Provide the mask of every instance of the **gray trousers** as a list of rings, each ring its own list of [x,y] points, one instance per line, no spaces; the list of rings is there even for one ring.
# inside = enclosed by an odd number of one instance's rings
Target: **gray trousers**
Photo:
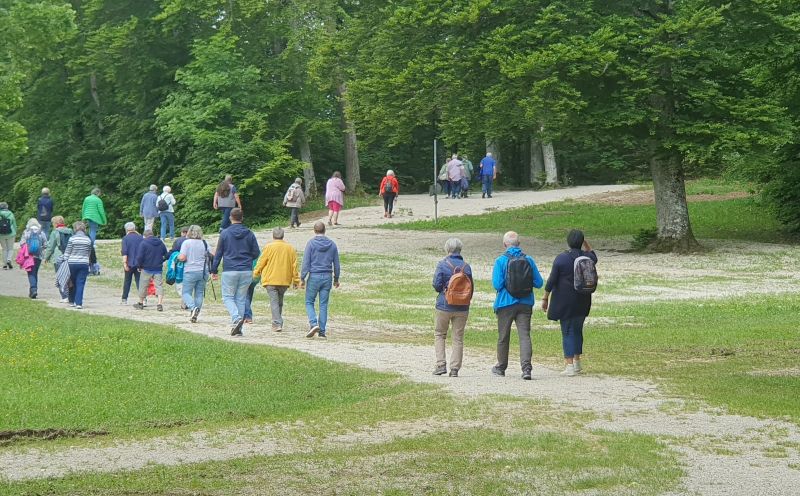
[[[266,288],[270,301],[270,305],[272,316],[272,325],[283,326],[282,312],[285,292],[286,292],[289,286],[281,286],[267,285]]]
[[[531,370],[532,346],[530,334],[532,313],[532,305],[518,304],[501,308],[496,311],[498,326],[497,367],[505,372],[508,365],[509,346],[511,329],[512,322],[515,322],[519,336],[520,348],[520,360],[521,368],[523,372]]]
[[[3,255],[3,262],[11,262],[13,254],[14,249],[15,237],[10,235],[0,235],[0,246],[2,247]]]

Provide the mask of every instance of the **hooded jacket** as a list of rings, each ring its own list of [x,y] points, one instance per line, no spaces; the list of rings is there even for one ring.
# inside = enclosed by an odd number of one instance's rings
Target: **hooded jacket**
[[[223,260],[223,272],[245,271],[250,272],[253,268],[253,261],[259,257],[260,252],[255,235],[246,227],[239,223],[235,223],[222,231],[219,238],[210,272],[214,274],[218,273],[219,264]]]
[[[317,235],[308,242],[305,249],[303,258],[301,274],[301,280],[306,280],[306,276],[310,274],[331,274],[333,271],[334,282],[338,282],[340,274],[340,266],[338,249],[335,243],[329,238],[325,236]]]
[[[50,222],[52,218],[54,208],[54,204],[52,199],[49,194],[47,195],[43,195],[38,199],[37,206],[37,219],[41,222]]]
[[[292,208],[298,208],[302,207],[305,202],[305,196],[302,188],[298,183],[293,183],[288,189],[285,195],[284,200],[284,206]]]
[[[158,238],[153,235],[142,240],[135,254],[133,264],[129,263],[129,267],[136,267],[146,272],[155,273],[161,273],[163,270],[163,263],[167,257],[167,249],[163,242]]]
[[[541,288],[544,281],[532,257],[525,255],[519,247],[509,247],[507,251],[496,259],[492,275],[492,280],[493,286],[497,293],[493,308],[495,312],[499,309],[517,304],[534,305],[534,299],[533,292],[524,298],[516,298],[509,293],[505,287],[506,275],[509,262],[509,256],[516,257],[524,255],[532,266],[533,272],[533,279],[532,284],[534,288]]]

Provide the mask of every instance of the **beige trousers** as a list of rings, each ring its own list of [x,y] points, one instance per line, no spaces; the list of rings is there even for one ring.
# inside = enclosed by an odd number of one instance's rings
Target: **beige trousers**
[[[468,317],[468,311],[450,312],[441,311],[437,309],[435,312],[435,344],[436,366],[446,366],[446,340],[448,329],[452,321],[452,348],[450,364],[450,369],[457,370],[461,368],[463,355],[463,341],[465,328]]]

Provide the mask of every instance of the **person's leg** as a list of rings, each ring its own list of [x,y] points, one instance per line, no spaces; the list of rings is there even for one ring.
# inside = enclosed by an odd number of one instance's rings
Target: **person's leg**
[[[457,312],[452,314],[452,339],[451,366],[450,364],[451,370],[458,370],[462,367],[463,351],[463,343],[465,328],[468,316],[468,312]]]
[[[154,280],[155,290],[156,288],[157,304],[159,305],[163,305],[164,296],[163,283],[163,273],[157,273],[152,275],[152,279]]]
[[[95,244],[98,228],[98,224],[93,221],[89,220],[89,225],[90,231],[89,236],[93,246]]]
[[[138,288],[139,304],[143,304],[147,296],[148,289],[150,278],[151,277],[146,273],[143,282],[140,278],[140,285],[139,283]],[[140,277],[141,279],[141,272]]]
[[[300,226],[299,215],[299,207],[292,207],[291,210],[291,224],[298,227]]]
[[[237,285],[234,299],[237,307],[238,315],[243,318],[245,317],[245,312],[248,300],[248,292],[252,282],[252,272],[248,271],[240,271],[236,273]]]
[[[154,222],[154,218],[152,218],[144,217],[144,225],[143,230],[152,230],[153,222]]]
[[[393,212],[393,208],[394,202],[396,195],[395,193],[390,193],[388,196],[388,211],[389,217],[392,217]]]
[[[531,361],[532,357],[532,346],[530,333],[531,327],[532,307],[528,305],[515,305],[516,310],[514,318],[519,336],[520,348],[520,363],[522,372],[531,371],[532,367]]]
[[[328,218],[328,225],[332,225],[333,221],[334,212],[332,208],[331,210],[329,207]]]
[[[88,265],[82,264],[74,266],[77,268],[76,282],[75,298],[74,302],[76,306],[82,306],[85,287],[86,281],[89,273],[89,269]],[[71,271],[73,266],[70,265]]]
[[[491,197],[493,193],[493,177],[491,176],[486,176],[487,178],[487,197]]]
[[[34,258],[34,265],[28,273],[29,289],[29,297],[36,298],[38,294],[38,271],[41,264],[41,259],[37,258]]]
[[[41,229],[47,239],[49,239],[49,237],[51,229],[51,225],[52,225],[51,221],[40,221]]]
[[[446,338],[451,318],[452,313],[436,309],[434,315],[434,322],[435,326],[434,335],[434,342],[436,365],[437,370],[446,366]]]
[[[389,208],[390,201],[388,192],[383,194],[384,212],[384,217],[388,217],[390,211]]]
[[[225,229],[231,225],[230,218],[230,213],[232,209],[231,207],[223,207],[221,208],[222,214],[221,229]]]
[[[174,212],[168,212],[169,230],[169,235],[170,239],[175,239],[175,217]]]
[[[168,225],[167,217],[167,213],[162,211],[159,215],[160,225],[160,239],[164,240],[166,236],[167,230],[167,223]]]
[[[332,287],[332,276],[328,275],[321,281],[319,293],[320,300],[319,311],[319,325],[320,327],[319,336],[326,336],[326,330],[329,298]]]
[[[284,303],[284,299],[286,291],[288,290],[288,286],[277,286],[278,306],[278,311],[280,323],[278,324],[282,327],[283,323],[282,312]]]
[[[266,289],[270,302],[271,320],[273,327],[281,327],[282,325],[281,311],[278,292],[278,286],[268,285],[267,284]]]
[[[571,319],[565,318],[559,321],[562,335],[562,346],[564,359],[566,365],[572,364],[574,356],[574,348],[573,337],[571,333]]]
[[[124,279],[122,292],[121,299],[122,301],[126,301],[129,296],[131,286],[133,281],[134,273],[133,271],[124,271]]]
[[[247,290],[245,305],[244,313],[243,315],[246,320],[252,320],[253,316],[252,307],[252,303],[257,282],[251,282]]]
[[[238,313],[238,308],[235,301],[235,296],[238,280],[234,272],[222,272],[221,276],[222,296],[223,303],[227,310],[231,318],[231,322],[234,323],[242,316]]]
[[[182,288],[181,297],[184,304],[191,312],[196,306],[197,281],[202,279],[202,272],[184,272],[183,284]]]
[[[13,246],[13,242],[14,238],[10,236],[0,236],[0,246],[2,246],[2,253],[3,257],[2,262],[7,265],[11,262],[12,258]]]
[[[78,264],[69,264],[70,272],[70,283],[68,290],[68,301],[70,304],[74,304],[75,300],[77,285],[77,276]]]
[[[501,371],[505,371],[508,365],[510,331],[514,313],[513,306],[498,309],[496,314],[498,326],[497,363],[496,367]]]
[[[312,274],[308,278],[305,294],[305,305],[310,328],[318,325],[318,320],[315,308],[315,303],[317,295],[319,292],[321,278]]]

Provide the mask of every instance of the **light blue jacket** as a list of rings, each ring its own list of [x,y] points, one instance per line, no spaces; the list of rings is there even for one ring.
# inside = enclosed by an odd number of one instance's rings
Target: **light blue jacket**
[[[493,286],[497,293],[493,308],[496,313],[498,309],[518,304],[534,305],[534,299],[533,292],[527,297],[520,299],[516,298],[509,294],[505,287],[506,276],[509,260],[509,256],[517,257],[524,254],[519,247],[511,247],[502,255],[497,258],[493,269],[492,278]],[[525,255],[533,270],[533,288],[541,288],[544,282],[536,264],[532,257]]]

